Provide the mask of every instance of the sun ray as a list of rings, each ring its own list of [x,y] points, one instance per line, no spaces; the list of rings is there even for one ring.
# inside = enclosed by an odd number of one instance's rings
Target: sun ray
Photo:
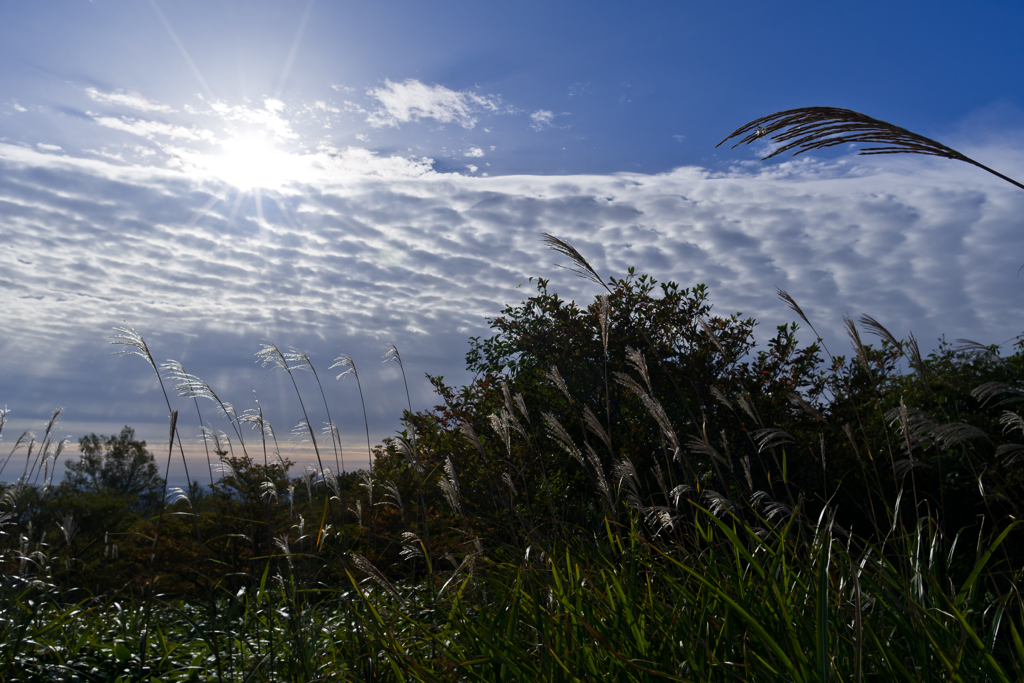
[[[183,57],[210,99],[215,99],[214,95],[207,82],[176,33],[168,20],[160,9],[155,0],[149,0],[149,4],[157,15],[163,26]]]
[[[283,92],[287,80],[290,75],[298,50],[301,45],[308,21],[311,15],[315,0],[309,0],[301,18],[295,37],[283,68],[275,94],[275,98],[279,98]]]
[[[258,187],[253,189],[254,198],[255,202],[258,222],[261,228],[267,228],[268,224],[265,218],[262,205],[262,201],[260,189]]]
[[[185,225],[186,228],[190,228],[197,224],[201,219],[205,217],[212,208],[212,207],[225,198],[227,194],[227,190],[225,190],[220,193],[211,197],[204,206],[197,210]]]
[[[229,226],[234,227],[244,194],[245,191],[239,190],[234,200],[229,219]]]
[[[298,226],[294,221],[289,211],[285,205],[277,195],[273,195],[272,198],[287,223],[292,230],[298,230]]]

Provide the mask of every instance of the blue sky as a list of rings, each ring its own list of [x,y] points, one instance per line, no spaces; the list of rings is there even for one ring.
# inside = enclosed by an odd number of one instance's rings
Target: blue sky
[[[147,338],[158,362],[174,357],[243,411],[257,390],[283,443],[299,417],[291,386],[253,362],[262,338],[307,352],[328,382],[328,397],[353,465],[361,461],[362,416],[354,383],[327,370],[343,345],[359,365],[374,440],[395,432],[405,396],[397,366],[379,363],[388,341],[403,352],[415,408],[433,404],[426,371],[462,383],[467,336],[486,333],[485,319],[527,294],[520,287],[531,275],[551,278],[558,292],[586,303],[598,292],[558,268],[539,240],[544,231],[566,236],[606,275],[622,275],[629,266],[684,284],[708,283],[717,311],[755,315],[766,332],[791,316],[775,297],[776,286],[793,293],[832,347],[843,352],[842,314],[870,313],[901,336],[911,331],[927,345],[941,334],[998,344],[1021,332],[1024,192],[969,166],[941,159],[855,156],[853,148],[759,163],[765,148],[714,148],[734,128],[770,112],[812,104],[852,108],[940,140],[1009,175],[1024,178],[1024,9],[1019,2],[780,3],[376,2],[151,2],[0,3],[0,404],[11,408],[2,458],[22,429],[38,429],[55,404],[66,405],[63,428],[71,438],[132,425],[154,446],[166,440],[166,408],[153,375],[139,359],[109,357],[111,328],[126,318]],[[184,432],[195,448],[198,420]]]

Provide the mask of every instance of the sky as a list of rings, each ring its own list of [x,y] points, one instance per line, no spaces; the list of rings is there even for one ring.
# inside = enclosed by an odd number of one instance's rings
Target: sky
[[[0,447],[1,463],[25,429],[38,434],[57,405],[72,459],[79,436],[133,427],[155,452],[167,452],[168,408],[153,369],[140,357],[111,356],[114,327],[134,326],[159,364],[173,358],[241,412],[261,406],[277,434],[281,455],[309,465],[309,449],[291,436],[303,416],[289,375],[260,365],[256,355],[266,341],[307,354],[323,384],[325,400],[309,372],[295,376],[311,424],[321,429],[330,410],[341,436],[346,470],[366,466],[366,424],[374,443],[398,431],[407,399],[400,366],[381,362],[390,343],[400,351],[413,409],[436,404],[426,372],[465,385],[468,337],[488,334],[487,319],[528,296],[538,276],[565,298],[588,304],[600,290],[572,276],[540,241],[545,231],[569,239],[603,276],[623,276],[629,267],[685,286],[707,283],[717,313],[755,316],[761,341],[794,316],[776,297],[778,287],[793,295],[835,353],[846,353],[842,316],[870,314],[902,338],[911,332],[929,349],[941,336],[1004,344],[1023,331],[1024,191],[965,163],[919,156],[858,156],[854,147],[761,162],[771,142],[733,149],[716,145],[737,127],[768,113],[803,106],[844,106],[934,138],[1013,178],[1024,179],[1024,9],[1020,2],[646,2],[304,2],[77,1],[29,3],[1,0],[0,10],[0,405],[9,409]],[[206,476],[196,407],[169,389],[171,401],[199,478]],[[359,383],[331,368],[343,353],[355,360]],[[26,452],[19,450],[0,477],[8,482],[22,473]],[[201,418],[217,431],[231,430],[206,400]],[[170,479],[183,480],[178,461]]]

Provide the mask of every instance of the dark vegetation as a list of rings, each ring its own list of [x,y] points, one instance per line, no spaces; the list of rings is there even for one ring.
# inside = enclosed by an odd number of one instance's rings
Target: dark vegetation
[[[1024,426],[1024,343],[1014,339],[1006,349],[961,340],[922,355],[914,337],[898,338],[874,319],[846,320],[852,350],[838,356],[789,323],[755,344],[755,320],[713,312],[706,287],[657,282],[644,274],[604,280],[568,242],[549,236],[547,241],[603,293],[586,306],[562,300],[539,278],[534,295],[490,320],[491,337],[471,339],[466,361],[476,378],[463,388],[430,376],[440,401],[432,411],[404,412],[404,431],[375,448],[372,471],[339,474],[338,438],[325,403],[326,431],[315,431],[316,393],[297,393],[320,465],[295,476],[260,405],[240,415],[207,385],[173,361],[158,367],[141,334],[121,327],[114,342],[144,359],[196,415],[205,433],[212,486],[165,492],[152,456],[127,427],[118,437],[87,437],[64,482],[51,482],[52,466],[62,449],[50,423],[42,439],[19,438],[3,467],[25,456],[25,474],[1,497],[0,680],[419,680],[544,681],[613,680],[759,681],[1020,680],[1024,675],[1024,615],[1021,600]],[[321,382],[308,356],[267,343],[258,358],[293,377],[302,369]],[[179,413],[169,402],[172,458],[180,456]],[[818,335],[796,302],[779,292],[812,338]],[[334,365],[358,380],[354,361],[345,354]],[[212,405],[232,440],[202,410]],[[394,346],[386,358],[402,363]]]

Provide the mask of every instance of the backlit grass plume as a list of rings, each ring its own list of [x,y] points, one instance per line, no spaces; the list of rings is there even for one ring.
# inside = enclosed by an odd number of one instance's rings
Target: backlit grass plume
[[[732,148],[767,137],[782,145],[761,159],[766,160],[790,151],[795,155],[813,150],[854,143],[871,145],[861,150],[858,154],[871,155],[905,153],[937,156],[966,162],[984,170],[1022,189],[1024,185],[939,142],[892,124],[849,109],[830,107],[803,107],[774,113],[752,121],[737,129],[715,147],[735,138],[741,138]]]

